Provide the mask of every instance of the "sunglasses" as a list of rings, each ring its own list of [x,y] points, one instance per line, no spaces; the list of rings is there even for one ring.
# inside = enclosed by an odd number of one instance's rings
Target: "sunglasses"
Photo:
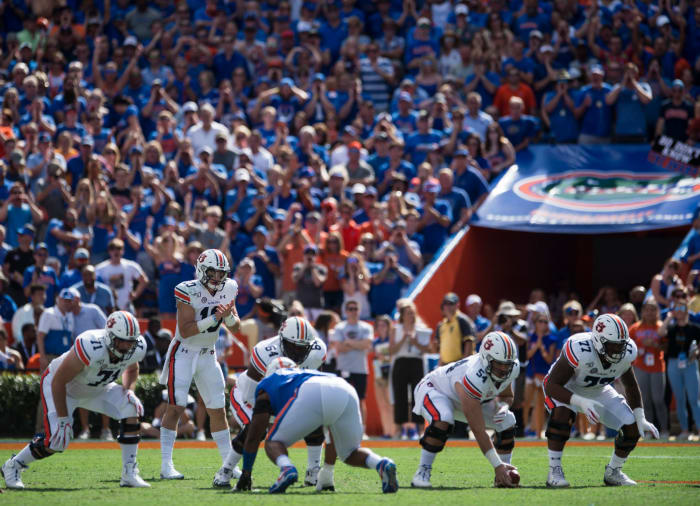
[[[540,319],[536,320],[536,323],[542,323],[547,324],[549,323],[548,320],[544,319]]]
[[[346,311],[352,311],[350,312],[358,311],[358,307],[357,307],[351,306],[353,307],[346,307]]]

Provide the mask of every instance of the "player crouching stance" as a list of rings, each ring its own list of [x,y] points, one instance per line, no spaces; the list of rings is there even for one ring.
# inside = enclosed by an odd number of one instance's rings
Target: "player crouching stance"
[[[561,463],[564,445],[568,439],[577,411],[584,413],[592,424],[601,423],[610,428],[619,431],[614,443],[615,448],[604,474],[604,483],[609,486],[632,485],[637,484],[622,472],[622,466],[644,432],[648,431],[656,438],[660,437],[656,428],[645,419],[640,392],[631,364],[637,356],[637,346],[630,340],[627,327],[622,319],[612,314],[602,314],[594,321],[592,331],[576,334],[568,339],[559,358],[553,365],[544,381],[545,403],[550,415],[547,432],[550,465],[546,486],[557,488],[568,487],[569,483],[565,478]],[[625,388],[627,401],[611,385],[618,377]]]
[[[515,435],[515,415],[508,409],[513,400],[511,384],[520,372],[516,344],[503,332],[491,332],[484,337],[479,354],[442,366],[426,375],[416,387],[414,395],[415,403],[413,412],[426,418],[430,423],[419,443],[422,447],[420,463],[411,483],[412,487],[427,488],[432,486],[430,480],[433,460],[444,447],[455,418],[468,423],[483,453],[495,469],[495,487],[517,487],[510,477],[516,475],[514,466],[510,465]],[[496,430],[492,441],[486,432],[487,427]]]
[[[284,357],[275,360],[267,366],[266,376],[256,387],[252,421],[249,425],[243,453],[243,470],[235,490],[250,490],[252,485],[251,474],[259,445],[266,433],[271,415],[276,416],[265,443],[265,449],[270,460],[280,467],[281,472],[276,482],[269,489],[269,493],[284,493],[289,486],[298,480],[298,473],[288,456],[287,448],[321,425],[329,428],[337,454],[346,464],[357,467],[364,467],[377,470],[382,480],[382,492],[391,493],[398,491],[396,466],[392,460],[380,457],[367,448],[360,448],[363,431],[358,397],[353,387],[339,377],[315,371],[298,369],[292,360]]]
[[[215,346],[222,322],[235,334],[241,325],[235,309],[235,301],[237,294],[237,282],[228,278],[229,264],[224,254],[217,249],[208,249],[199,256],[196,263],[196,280],[179,283],[174,290],[177,306],[177,321],[175,337],[171,342],[160,379],[161,384],[167,385],[168,403],[160,430],[161,450],[161,479],[184,479],[183,475],[174,468],[172,456],[179,420],[186,407],[189,389],[194,379],[210,418],[210,429],[223,463],[231,451],[230,435],[225,410],[225,383],[222,371],[216,359]]]
[[[146,342],[140,335],[138,322],[133,315],[125,311],[118,311],[108,316],[105,330],[89,330],[77,337],[72,348],[51,363],[42,376],[40,386],[44,417],[45,434],[36,438],[15,456],[6,461],[2,468],[2,474],[9,489],[24,489],[21,474],[31,462],[49,457],[56,452],[64,452],[73,436],[72,424],[74,410],[79,407],[104,414],[120,421],[120,432],[117,439],[121,446],[123,463],[120,487],[151,487],[139,475],[136,459],[139,440],[139,417],[143,415],[143,406],[131,389],[137,380],[139,371],[138,362],[144,359],[146,351]],[[123,386],[114,382],[122,372]]]

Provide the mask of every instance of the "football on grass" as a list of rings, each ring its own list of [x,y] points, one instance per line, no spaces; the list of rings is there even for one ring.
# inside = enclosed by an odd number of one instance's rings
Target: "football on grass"
[[[517,470],[514,469],[509,471],[509,475],[511,482],[515,485],[519,485],[520,481],[520,475]]]

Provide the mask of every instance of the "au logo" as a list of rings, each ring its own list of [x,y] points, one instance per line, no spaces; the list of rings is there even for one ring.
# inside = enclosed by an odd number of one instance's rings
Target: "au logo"
[[[487,351],[491,349],[493,347],[493,343],[491,339],[489,339],[484,343],[484,347]]]
[[[513,191],[520,197],[528,201],[542,203],[565,209],[590,212],[618,212],[629,211],[667,202],[695,198],[700,195],[700,187],[696,180],[679,173],[646,173],[615,171],[576,170],[553,175],[541,174],[522,179],[513,187]]]

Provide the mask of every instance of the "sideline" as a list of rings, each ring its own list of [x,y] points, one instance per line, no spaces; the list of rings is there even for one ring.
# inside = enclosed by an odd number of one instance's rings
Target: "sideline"
[[[121,448],[117,442],[97,441],[71,441],[70,445],[71,449],[93,450],[116,449]],[[362,446],[373,448],[419,448],[418,441],[364,441]],[[210,449],[216,448],[216,444],[212,441],[176,440],[177,448]],[[645,447],[691,447],[700,448],[700,444],[694,443],[659,442],[641,442],[636,446]],[[566,447],[608,447],[612,446],[612,441],[568,441]],[[467,448],[478,448],[476,441],[455,440],[446,442],[448,447]],[[0,442],[0,450],[20,450],[26,446],[27,442]],[[520,447],[546,447],[547,441],[517,441],[516,445]],[[146,440],[139,444],[139,449],[160,449],[160,442],[156,440]],[[302,441],[294,444],[291,448],[303,448],[307,446]]]

